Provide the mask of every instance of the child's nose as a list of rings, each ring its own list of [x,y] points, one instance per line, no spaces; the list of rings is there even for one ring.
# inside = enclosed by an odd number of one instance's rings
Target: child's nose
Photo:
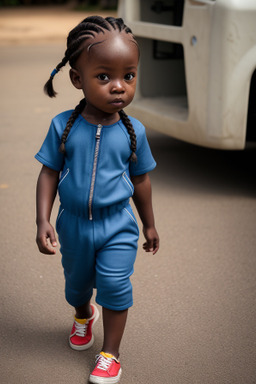
[[[113,80],[112,87],[112,92],[115,93],[115,92],[118,93],[122,93],[126,90],[125,89],[123,81],[119,80],[115,80],[114,82]]]

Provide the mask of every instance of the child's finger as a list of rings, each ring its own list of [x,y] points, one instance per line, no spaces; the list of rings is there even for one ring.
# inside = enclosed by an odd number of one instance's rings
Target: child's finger
[[[38,242],[38,247],[40,252],[44,254],[54,254],[55,252],[55,251],[49,244],[47,238],[43,239],[43,240]]]
[[[56,253],[56,249],[52,248],[57,246],[57,243],[55,237],[52,237],[52,240],[50,237],[46,236],[47,237],[44,236],[40,237],[37,240],[38,247],[40,252],[44,254],[54,254]]]
[[[153,242],[145,242],[143,245],[143,249],[147,252],[153,252],[154,248],[153,247]]]
[[[49,242],[52,247],[56,247],[57,246],[57,242],[56,240],[54,228],[51,225],[48,229],[47,234],[47,243],[49,247]]]
[[[157,242],[156,244],[155,242],[153,253],[153,255],[155,255],[159,249],[159,242]]]
[[[143,249],[147,252],[153,252],[153,256],[159,249],[159,241],[157,240],[152,240],[154,241],[145,242],[143,245]]]
[[[56,252],[52,245],[52,242],[50,237],[49,236],[45,238],[44,241],[43,249],[43,253],[48,254],[55,254]]]
[[[53,247],[56,247],[57,245],[57,243],[56,238],[54,232],[51,232],[49,238],[50,242]]]

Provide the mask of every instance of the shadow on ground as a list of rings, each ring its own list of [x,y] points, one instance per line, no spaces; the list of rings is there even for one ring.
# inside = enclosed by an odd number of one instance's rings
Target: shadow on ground
[[[168,188],[189,191],[191,193],[228,194],[237,196],[256,197],[256,192],[255,164],[256,162],[256,143],[248,144],[245,150],[241,151],[226,151],[204,148],[184,143],[161,134],[157,134],[151,131],[148,136],[153,154],[158,164],[157,171],[153,173],[153,180],[159,184]]]

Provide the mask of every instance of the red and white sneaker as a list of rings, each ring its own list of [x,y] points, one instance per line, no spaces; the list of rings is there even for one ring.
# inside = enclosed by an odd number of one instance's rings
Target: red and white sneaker
[[[100,353],[100,354],[96,356],[96,365],[94,369],[90,375],[89,380],[90,383],[99,384],[115,384],[119,382],[121,375],[122,371],[120,363],[113,355],[103,352]]]
[[[94,336],[92,332],[94,324],[95,324],[99,317],[99,312],[96,306],[92,304],[91,303],[92,315],[89,319],[77,319],[75,316],[75,319],[70,336],[69,337],[69,343],[71,348],[75,350],[79,350],[79,351],[88,349],[93,345],[94,341]]]

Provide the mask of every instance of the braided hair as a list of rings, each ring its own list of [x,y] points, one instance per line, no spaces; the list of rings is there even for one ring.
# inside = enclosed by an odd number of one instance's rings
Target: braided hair
[[[119,32],[125,31],[124,32],[133,36],[130,28],[126,26],[121,18],[108,17],[104,18],[99,16],[92,16],[86,18],[73,29],[69,34],[67,40],[67,48],[63,59],[56,67],[51,74],[49,79],[44,86],[45,93],[50,97],[55,97],[57,93],[55,91],[53,87],[53,79],[56,73],[69,62],[72,69],[84,48],[83,43],[88,39],[95,36],[95,34],[104,33],[104,30],[110,31],[113,30],[119,30]],[[60,152],[65,153],[65,145],[69,133],[75,121],[79,115],[84,109],[86,105],[86,100],[84,97],[75,108],[70,117],[67,123],[61,139]],[[131,145],[131,152],[130,161],[137,162],[136,150],[137,144],[135,131],[131,122],[124,110],[119,111],[120,118],[125,126],[130,137]]]

